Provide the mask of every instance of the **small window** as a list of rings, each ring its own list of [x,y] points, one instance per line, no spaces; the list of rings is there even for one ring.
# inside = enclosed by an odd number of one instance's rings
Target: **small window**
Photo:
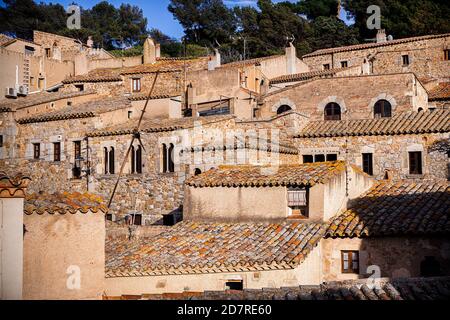
[[[290,217],[308,218],[308,194],[307,189],[291,188],[293,189],[288,189],[287,194],[288,206],[290,210]]]
[[[75,85],[75,88],[79,91],[84,91],[84,84],[79,84]]]
[[[43,89],[44,85],[44,78],[39,78],[38,81],[38,89]]]
[[[142,148],[143,147],[139,146],[136,148],[133,146],[132,145],[130,155],[131,153],[131,174],[138,174],[142,173]]]
[[[339,104],[332,102],[333,103],[329,103],[325,106],[324,113],[324,120],[328,121],[329,120],[341,120],[341,108]]]
[[[257,114],[258,110],[259,109],[255,108],[253,110],[253,118],[257,118]]]
[[[403,66],[408,66],[410,63],[409,55],[402,55],[402,62]]]
[[[314,161],[314,156],[312,155],[303,155],[303,163],[313,163]]]
[[[444,60],[449,61],[450,61],[450,49],[445,49],[444,52]]]
[[[127,217],[127,221],[129,225],[142,225],[142,215],[140,214],[132,214],[128,216]]]
[[[323,66],[323,70],[330,70],[330,64],[324,64]]]
[[[314,157],[314,162],[325,162],[325,158],[326,159],[324,154],[316,154]]]
[[[420,152],[409,152],[409,170],[410,174],[422,174],[422,152],[418,151]]]
[[[243,289],[243,280],[230,280],[225,283],[226,290],[237,290],[242,291]]]
[[[72,106],[72,101],[67,101],[67,106]]]
[[[434,256],[425,256],[425,258],[420,264],[420,276],[423,277],[437,277],[442,276],[440,263],[436,259]]]
[[[61,161],[61,143],[59,142],[55,142],[54,144],[53,142],[53,147],[54,161],[57,162]]]
[[[359,251],[341,251],[341,267],[342,273],[352,273],[359,274]]]
[[[337,154],[327,154],[326,157],[326,161],[337,161]]]
[[[128,111],[128,119],[131,119],[133,111],[132,113],[132,111]]]
[[[341,61],[341,68],[347,68],[348,66],[348,62],[346,61]]]
[[[196,176],[201,174],[202,173],[201,169],[197,168],[196,168],[194,172],[195,177]]]
[[[73,178],[77,179],[81,178],[81,141],[74,141],[74,157],[73,174]]]
[[[49,48],[45,48],[45,54],[47,58],[50,58],[51,56],[51,49]]]
[[[174,145],[172,144],[171,143],[168,147],[166,144],[162,144],[162,172],[164,173],[173,172],[175,171],[174,160]]]
[[[135,92],[140,92],[141,90],[141,79],[139,78],[133,78],[132,81],[132,91]]]
[[[33,146],[33,159],[37,159],[36,160],[40,159],[40,143],[34,143]]]
[[[392,107],[389,101],[385,100],[380,100],[376,102],[374,106],[374,118],[382,118],[391,117],[392,115]]]
[[[115,151],[114,147],[111,147],[109,151],[109,155],[108,159],[109,165],[109,174],[115,174]]]
[[[371,175],[373,175],[373,154],[371,153],[364,153],[362,154],[363,166],[363,171],[368,174]]]
[[[113,215],[111,214],[106,214],[105,218],[106,218],[107,221],[113,221]]]
[[[3,135],[0,135],[0,148],[3,147]]]

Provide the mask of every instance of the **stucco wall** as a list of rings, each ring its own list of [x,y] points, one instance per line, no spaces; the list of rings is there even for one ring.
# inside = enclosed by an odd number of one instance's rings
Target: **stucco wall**
[[[74,214],[67,213],[66,215],[45,213],[41,215],[35,214],[24,216],[24,223],[26,231],[24,238],[24,299],[97,299],[101,297],[104,288],[105,240],[105,218],[101,212],[97,213],[89,212],[85,214],[78,213]],[[68,289],[67,283],[71,273],[79,267],[81,279],[80,289]]]

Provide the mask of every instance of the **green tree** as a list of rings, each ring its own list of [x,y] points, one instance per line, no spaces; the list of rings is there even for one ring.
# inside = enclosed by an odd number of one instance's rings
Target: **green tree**
[[[338,7],[339,5],[337,0],[302,0],[298,2],[296,7],[294,7],[297,12],[306,15],[310,20],[314,20],[319,17],[324,17],[337,16],[338,12]]]

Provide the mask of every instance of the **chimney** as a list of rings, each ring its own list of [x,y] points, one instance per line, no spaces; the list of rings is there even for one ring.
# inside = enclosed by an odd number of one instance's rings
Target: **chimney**
[[[151,64],[156,62],[156,46],[154,41],[152,38],[148,37],[145,41],[144,43],[143,52],[143,60],[144,64]]]
[[[94,43],[93,44],[92,36],[89,36],[87,42],[87,47],[92,48]]]
[[[387,38],[386,36],[385,29],[379,29],[376,36],[376,43],[382,43],[387,42]]]
[[[296,50],[295,46],[290,42],[288,47],[285,49],[285,53],[286,63],[287,71],[286,69],[287,74],[293,74],[297,73],[296,68],[297,59]]]
[[[159,59],[161,56],[161,46],[160,44],[156,44],[155,51],[156,49],[155,56],[156,54],[156,59]]]
[[[214,69],[221,66],[221,57],[220,53],[218,49],[214,49],[214,56],[210,57],[210,61],[208,63],[208,70],[216,70]]]
[[[1,263],[0,270],[1,291],[0,294],[0,300],[22,300],[23,274],[23,254],[24,226],[23,222],[24,210],[24,202],[25,192],[30,180],[29,178],[21,175],[9,176],[4,172],[0,172],[0,218],[2,222],[0,229],[0,256]]]

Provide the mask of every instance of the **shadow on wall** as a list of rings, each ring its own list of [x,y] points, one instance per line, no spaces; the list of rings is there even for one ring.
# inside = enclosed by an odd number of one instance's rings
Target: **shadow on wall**
[[[366,195],[353,201],[351,207],[341,215],[333,219],[326,234],[324,255],[325,259],[325,274],[329,273],[330,278],[342,280],[346,279],[365,278],[372,274],[373,266],[379,267],[380,276],[396,278],[405,277],[424,277],[450,275],[450,220],[448,183],[406,183],[401,182],[383,182],[377,185]]]

